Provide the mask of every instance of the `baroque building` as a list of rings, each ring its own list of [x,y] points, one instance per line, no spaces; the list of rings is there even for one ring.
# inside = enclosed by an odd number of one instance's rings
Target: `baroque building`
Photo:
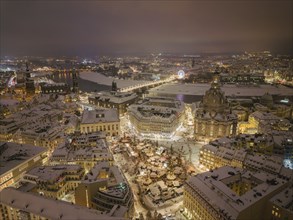
[[[236,134],[237,126],[237,115],[233,113],[223,92],[220,87],[219,74],[215,72],[211,86],[211,87],[205,94],[202,101],[199,104],[195,112],[194,131],[195,139],[203,141],[209,141],[219,137],[228,136],[232,136]]]
[[[128,106],[137,102],[139,98],[137,94],[132,92],[123,92],[117,91],[117,84],[114,80],[112,83],[112,90],[110,91],[105,91],[93,93],[90,95],[88,99],[90,104],[96,105],[97,107],[108,108],[116,108],[118,111],[119,115],[124,115],[127,111]]]
[[[119,135],[120,131],[120,122],[119,115],[117,109],[111,108],[113,109],[102,109],[90,110],[86,110],[83,112],[82,119],[80,125],[80,129],[81,133],[89,133],[99,131],[104,131],[110,136]]]
[[[182,125],[185,115],[185,107],[183,102],[169,98],[165,97],[148,97],[143,100],[135,104],[129,106],[128,111],[129,116],[129,120],[135,133],[145,137],[152,137],[169,138],[173,136],[178,128]]]

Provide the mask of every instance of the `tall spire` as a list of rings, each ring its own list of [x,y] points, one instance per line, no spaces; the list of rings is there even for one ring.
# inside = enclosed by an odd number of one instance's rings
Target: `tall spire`
[[[214,88],[216,89],[220,88],[220,72],[219,74],[218,70],[215,70],[213,77],[213,80],[211,85],[213,89]]]
[[[28,61],[27,63],[26,61],[26,71],[29,71]]]
[[[25,86],[26,93],[29,95],[31,95],[35,94],[35,90],[34,81],[31,77],[31,74],[29,69],[28,62],[26,62],[26,71]]]
[[[72,89],[73,93],[77,93],[79,92],[78,81],[77,76],[78,78],[78,73],[76,69],[74,68],[73,67],[72,78],[73,83],[73,87]]]
[[[31,77],[30,73],[29,66],[28,62],[26,62],[26,79],[30,78]]]
[[[112,91],[115,92],[117,91],[117,84],[113,79],[112,84]]]

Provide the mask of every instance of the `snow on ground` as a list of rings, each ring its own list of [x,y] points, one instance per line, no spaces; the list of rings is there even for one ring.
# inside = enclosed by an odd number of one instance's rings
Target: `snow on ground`
[[[225,95],[230,96],[234,96],[234,95],[239,97],[244,96],[261,96],[265,94],[265,93],[269,93],[273,95],[280,95],[287,96],[285,95],[293,96],[293,89],[282,85],[275,86],[273,85],[267,85],[249,86],[231,85],[225,84],[221,88],[225,93]],[[174,83],[172,84],[165,84],[158,87],[152,88],[149,92],[151,93],[170,94],[199,95],[204,95],[206,91],[210,88],[210,84],[184,84]]]
[[[18,101],[13,99],[9,99],[1,98],[0,100],[0,104],[5,105],[15,105],[19,103]]]
[[[80,72],[80,78],[100,84],[111,86],[112,85],[112,81],[115,80],[116,83],[118,88],[123,88],[127,87],[141,84],[149,82],[149,81],[130,80],[116,79],[117,78],[108,77],[100,73],[94,72],[90,72],[86,71],[84,72]]]

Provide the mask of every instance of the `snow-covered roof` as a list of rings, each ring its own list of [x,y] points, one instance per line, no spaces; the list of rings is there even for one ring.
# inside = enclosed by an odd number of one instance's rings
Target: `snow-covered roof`
[[[66,202],[38,195],[39,194],[30,193],[17,190],[18,189],[8,187],[4,189],[0,192],[0,200],[1,204],[7,205],[8,207],[12,207],[16,209],[20,210],[50,219],[55,220],[55,219],[76,220],[83,219],[92,220],[101,219],[105,220],[109,219],[109,220],[113,219],[114,220],[123,219],[125,218],[114,217],[104,214],[100,211],[89,209],[85,207],[76,205]]]
[[[141,103],[131,105],[129,106],[128,111],[133,114],[141,120],[146,120],[150,119],[154,121],[156,120],[161,121],[165,121],[169,122],[174,121],[177,117],[177,115],[181,114],[184,110],[184,105],[181,101],[163,97],[157,98],[159,97],[153,97],[151,98],[149,97],[140,102]]]
[[[121,183],[125,183],[126,182],[123,175],[117,166],[113,166],[107,161],[100,161],[102,162],[98,162],[87,174],[83,179],[82,182],[84,183],[97,182],[101,181],[105,181],[105,180],[109,182],[109,185],[117,185]],[[99,177],[100,173],[103,172],[104,170],[107,174],[108,172],[108,178],[103,177]],[[114,178],[110,178],[111,175]]]
[[[65,83],[61,83],[63,82],[55,83],[57,82],[53,83],[48,83],[41,86],[43,87],[47,87],[47,88],[59,86],[61,87],[62,86],[69,86]]]
[[[1,98],[0,101],[0,105],[15,105],[19,104],[19,101],[12,99],[7,99]]]
[[[90,95],[90,98],[96,99],[102,101],[107,101],[110,103],[114,103],[118,104],[126,102],[137,98],[139,96],[135,93],[127,92],[113,92],[103,91],[105,92],[94,93]]]
[[[82,169],[80,165],[57,165],[53,166],[44,166],[36,167],[26,173],[25,175],[30,176],[34,176],[37,180],[44,181],[57,181],[57,180],[68,172],[74,172],[78,173]]]
[[[0,170],[0,175],[1,175],[12,169],[13,169],[22,164],[25,162],[37,157],[41,154],[46,152],[46,149],[42,147],[35,146],[24,144],[20,144],[9,142],[0,142],[0,153],[1,151],[0,158],[0,165],[1,163]]]
[[[208,144],[203,146],[202,147],[201,149],[203,150],[207,150],[215,153],[218,151],[218,147]]]
[[[102,139],[97,140],[95,145],[90,145],[90,144],[85,138],[85,142],[77,141],[74,142],[74,145],[70,145],[69,143],[63,143],[58,146],[54,151],[52,154],[51,161],[58,161],[63,160],[68,162],[69,161],[83,160],[86,161],[86,160],[91,161],[103,159],[104,160],[112,160],[113,158],[112,154],[109,151],[106,141]]]
[[[255,173],[238,168],[228,167],[230,166],[225,166],[218,169],[193,176],[187,181],[187,185],[193,189],[191,190],[197,191],[205,201],[215,208],[218,212],[227,213],[228,216],[231,216],[231,219],[236,219],[239,214],[246,209],[255,204],[261,199],[268,196],[273,196],[278,190],[284,186],[287,182],[279,178],[275,175],[268,174],[263,172],[257,172]],[[241,195],[236,194],[232,189],[228,187],[228,184],[239,181],[244,181],[246,179],[245,181],[251,181],[256,185],[251,189],[245,192]]]
[[[108,122],[119,122],[119,115],[117,109],[97,109],[95,110],[84,110],[82,117],[81,124],[90,124]]]
[[[281,192],[269,200],[273,203],[273,204],[288,210],[292,210],[291,211],[293,215],[293,185],[286,187],[282,192]]]
[[[282,118],[279,117],[274,115],[275,114],[265,112],[255,111],[257,112],[253,112],[250,116],[251,117],[253,117],[259,120],[263,120],[278,121]]]

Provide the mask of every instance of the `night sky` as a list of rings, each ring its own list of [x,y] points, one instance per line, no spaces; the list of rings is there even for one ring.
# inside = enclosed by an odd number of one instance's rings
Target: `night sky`
[[[274,52],[288,53],[293,51],[292,43],[293,39],[293,1],[284,1],[280,0],[270,1],[261,0],[257,1],[248,0],[244,1],[195,1],[104,1],[37,1],[5,1],[1,0],[1,56],[8,55],[18,55],[60,56],[65,55],[93,56],[106,53],[164,52],[173,53],[200,53],[204,52],[211,53],[259,50],[270,50]]]

